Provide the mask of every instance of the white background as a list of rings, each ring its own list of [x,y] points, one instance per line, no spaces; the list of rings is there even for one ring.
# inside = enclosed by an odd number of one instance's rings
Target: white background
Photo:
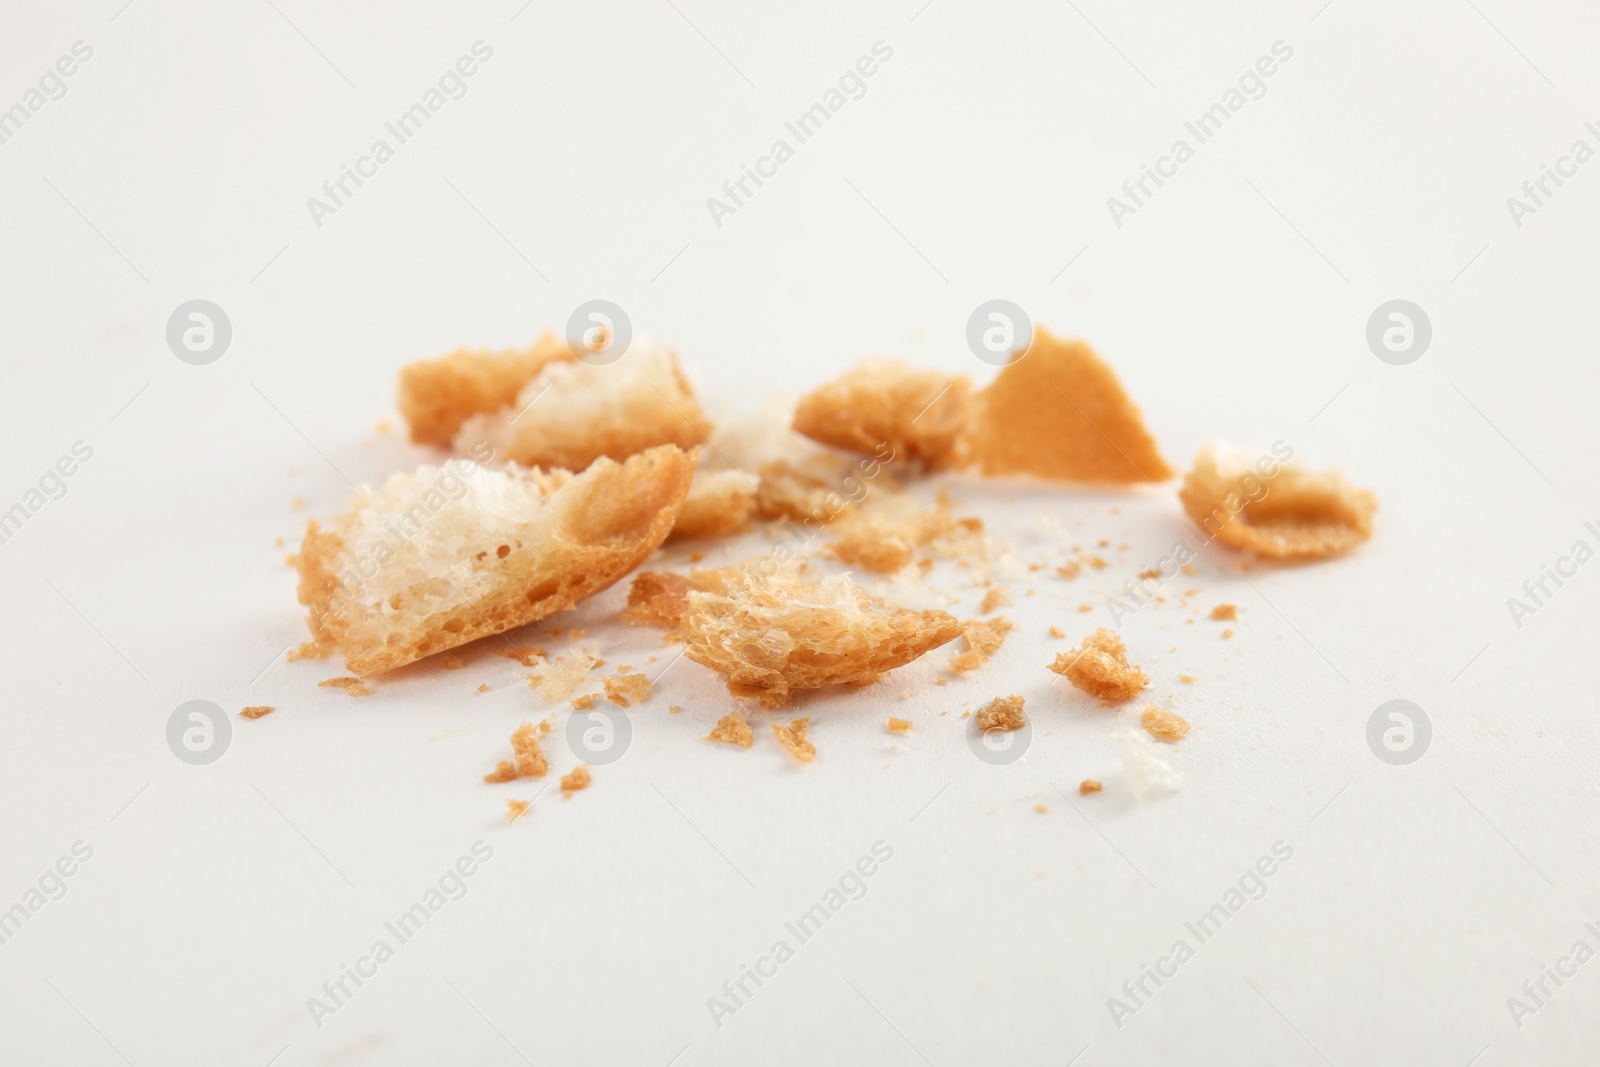
[[[1592,162],[1518,229],[1505,202],[1600,119],[1596,16],[1582,5],[1476,0],[1117,4],[598,2],[328,5],[111,0],[7,7],[0,17],[0,108],[81,39],[94,56],[0,153],[0,308],[6,369],[0,506],[10,506],[80,439],[94,456],[0,551],[5,711],[0,727],[0,907],[10,907],[80,839],[94,855],[0,952],[0,1058],[9,1064],[880,1063],[1578,1064],[1594,1061],[1600,963],[1591,963],[1518,1029],[1505,1003],[1597,920],[1595,562],[1516,628],[1505,603],[1598,520],[1593,347],[1600,162]],[[517,665],[484,646],[460,672],[407,668],[360,700],[314,685],[340,665],[283,660],[305,631],[285,558],[310,516],[336,514],[350,487],[430,457],[373,428],[391,409],[396,368],[458,345],[523,345],[586,299],[605,296],[680,349],[703,395],[726,402],[805,387],[874,352],[987,378],[962,338],[972,308],[1000,295],[1061,334],[1087,336],[1116,367],[1175,466],[1211,435],[1264,446],[1279,438],[1379,493],[1376,537],[1338,562],[1236,573],[1222,553],[1202,559],[1195,606],[1242,605],[1233,641],[1171,601],[1123,628],[1159,699],[1196,725],[1172,757],[1188,779],[1181,794],[1134,804],[1107,734],[1134,721],[1050,682],[1051,622],[1077,637],[1108,620],[1103,597],[1182,536],[1173,485],[1122,495],[951,483],[961,511],[983,513],[1026,562],[1054,559],[1061,544],[1128,543],[1103,575],[1013,583],[1019,630],[988,669],[940,689],[947,649],[863,692],[804,699],[820,757],[798,769],[764,731],[748,753],[698,740],[734,702],[698,664],[677,663],[634,717],[633,749],[569,802],[550,791],[509,827],[501,803],[539,784],[482,785],[517,722],[543,714]],[[305,1003],[479,839],[495,858],[335,1016],[316,1028]],[[881,839],[895,857],[747,1006],[716,1028],[705,1002]],[[339,213],[314,226],[305,203],[480,39],[494,57]],[[1280,839],[1294,859],[1135,1016],[1115,1027],[1107,1002]],[[881,39],[894,57],[747,205],[716,227],[704,204]],[[1280,39],[1294,57],[1147,205],[1117,228],[1105,204]],[[224,759],[196,769],[168,752],[166,719],[190,698],[280,709],[236,728]],[[1023,762],[992,768],[968,751],[958,712],[1006,691],[1027,696],[1036,734]],[[1419,363],[1389,367],[1366,348],[1367,316],[1397,296],[1426,308],[1435,340]],[[224,307],[235,337],[219,363],[189,367],[166,349],[167,316],[195,297]],[[1386,766],[1364,740],[1368,715],[1395,697],[1424,707],[1435,736],[1420,763]],[[554,623],[584,626],[611,663],[667,663],[656,633],[615,626],[620,587]],[[890,711],[917,722],[902,751],[883,730]],[[950,579],[966,616],[981,593]]]

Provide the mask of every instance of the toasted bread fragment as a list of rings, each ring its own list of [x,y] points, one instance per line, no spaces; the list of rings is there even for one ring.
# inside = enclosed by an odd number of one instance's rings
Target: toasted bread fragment
[[[1087,795],[1094,793],[1101,792],[1103,788],[1102,782],[1092,779],[1085,779],[1080,782],[1079,789],[1080,795]]]
[[[528,810],[531,802],[512,798],[506,798],[506,818],[508,823],[514,822]]]
[[[249,706],[240,710],[239,715],[247,719],[258,719],[273,712],[276,709],[272,706]]]
[[[592,782],[591,774],[586,765],[579,765],[560,779],[560,787],[564,799],[569,799],[572,793],[589,788]]]
[[[987,614],[1002,606],[1007,606],[1011,604],[1010,595],[1001,587],[992,587],[986,593],[980,605],[979,614]]]
[[[630,587],[627,608],[620,613],[620,617],[633,624],[675,627],[681,619],[687,604],[687,595],[696,587],[689,577],[669,572],[643,571],[636,575]]]
[[[827,548],[841,562],[857,565],[876,573],[894,573],[911,563],[915,549],[950,531],[954,525],[948,506],[942,503],[933,508],[922,508],[910,497],[902,494],[882,498],[867,507],[851,509],[835,526],[838,536]]]
[[[1233,620],[1237,620],[1237,607],[1232,604],[1218,604],[1211,611],[1209,616],[1211,620],[1218,621]]]
[[[415,443],[449,446],[459,431],[462,423],[472,416],[493,412],[514,402],[520,390],[549,363],[575,358],[566,342],[553,332],[547,332],[530,348],[495,352],[458,349],[440,358],[409,363],[400,372],[398,405],[409,426],[411,439]]]
[[[458,453],[471,454],[478,442],[487,442],[497,459],[526,465],[582,471],[600,456],[620,460],[660,445],[674,445],[687,450],[706,441],[711,427],[671,349],[649,336],[638,335],[622,358],[604,366],[576,360],[550,362],[522,388],[512,403],[491,413],[473,416],[463,423],[453,442]]]
[[[747,720],[739,713],[735,711],[723,716],[708,735],[707,740],[721,742],[748,749],[752,747],[754,734]]]
[[[904,361],[868,358],[836,379],[807,394],[797,405],[792,428],[821,443],[859,452],[883,454],[885,444],[891,458],[921,461],[929,470],[953,466],[958,458],[958,447],[971,413],[971,387],[968,380],[914,367]]]
[[[1016,627],[1006,616],[996,616],[988,620],[974,619],[963,623],[963,633],[967,646],[967,650],[952,657],[950,667],[957,673],[968,673],[983,666],[993,654],[999,650],[1007,634]]]
[[[779,742],[798,762],[809,763],[816,756],[816,749],[806,736],[810,717],[804,716],[795,719],[786,724],[771,723],[774,734]]]
[[[890,732],[903,734],[911,732],[913,727],[912,720],[892,716],[888,718],[887,727]]]
[[[1058,653],[1049,669],[1066,677],[1074,686],[1109,703],[1122,702],[1133,698],[1148,685],[1148,678],[1142,670],[1128,663],[1125,645],[1112,630],[1101,628],[1085,638],[1079,649],[1069,653]]]
[[[1015,695],[996,698],[983,706],[976,712],[975,723],[980,731],[987,733],[993,731],[1007,732],[1022,729],[1027,722],[1024,710],[1025,702],[1023,697]]]
[[[659,546],[674,523],[694,470],[692,456],[666,445],[618,463],[603,459],[577,477],[565,471],[488,470],[461,463],[391,476],[380,488],[359,490],[350,510],[326,530],[311,522],[298,557],[300,603],[307,605],[313,641],[301,651],[318,655],[338,649],[350,670],[364,678],[554,614],[615,583]]]
[[[339,677],[322,680],[318,683],[319,687],[337,688],[342,689],[349,695],[353,697],[362,697],[371,694],[372,690],[365,686],[359,678],[351,677]]]
[[[749,525],[756,501],[756,480],[742,471],[731,469],[712,471],[698,469],[671,535],[672,540],[709,538],[730,535],[744,530]]]
[[[1371,492],[1354,488],[1337,471],[1312,471],[1296,463],[1281,463],[1274,455],[1259,456],[1243,448],[1210,442],[1201,449],[1179,492],[1185,511],[1206,536],[1228,546],[1275,558],[1306,559],[1336,555],[1370,538],[1377,499]]]
[[[510,738],[514,759],[510,761],[500,761],[495,770],[484,776],[484,782],[499,783],[529,777],[542,777],[548,772],[548,764],[539,740],[540,730],[533,724],[524,722],[514,730]]]
[[[768,575],[753,567],[731,577],[723,593],[690,591],[681,626],[686,656],[725,675],[730,692],[739,697],[758,697],[765,707],[780,707],[788,702],[791,691],[845,683],[862,686],[959,635],[960,623],[943,611],[881,611],[847,575],[834,574],[812,583],[800,576],[798,563],[791,561]]]
[[[1027,474],[1058,481],[1119,485],[1166,481],[1174,473],[1163,459],[1138,410],[1111,369],[1085,342],[1058,340],[1039,326],[1026,353],[1002,369],[993,383],[976,396],[976,415],[967,438],[970,460],[987,475]]]
[[[623,708],[642,703],[647,699],[651,689],[651,684],[648,678],[641,674],[628,673],[602,678],[602,684],[608,700]]]
[[[1142,716],[1142,726],[1152,737],[1165,742],[1174,743],[1180,740],[1190,732],[1191,726],[1185,719],[1175,713],[1152,704],[1146,707]]]

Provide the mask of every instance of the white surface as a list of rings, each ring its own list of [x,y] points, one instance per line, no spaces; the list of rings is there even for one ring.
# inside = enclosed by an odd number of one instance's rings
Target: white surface
[[[79,439],[94,456],[0,553],[5,612],[0,905],[8,906],[79,839],[94,856],[0,953],[0,1061],[79,1064],[640,1063],[1068,1063],[1124,1063],[1545,1065],[1593,1062],[1600,963],[1590,963],[1519,1029],[1505,1004],[1596,920],[1596,562],[1518,630],[1504,603],[1597,520],[1594,323],[1600,163],[1591,162],[1518,230],[1504,202],[1596,120],[1596,15],[1578,4],[1430,3],[1043,5],[627,3],[483,3],[436,8],[113,1],[9,8],[0,18],[0,108],[81,38],[95,55],[0,153],[0,308],[8,385],[0,498],[8,506]],[[698,740],[731,703],[709,671],[680,662],[636,716],[633,750],[570,802],[549,793],[509,828],[501,804],[533,787],[481,785],[517,722],[540,712],[516,665],[483,648],[461,672],[408,669],[362,701],[314,686],[339,666],[274,659],[304,631],[284,555],[309,516],[336,512],[349,488],[425,456],[375,433],[400,364],[459,344],[520,345],[598,295],[681,348],[703,392],[748,398],[817,381],[872,351],[985,377],[961,338],[974,305],[1004,295],[1059,332],[1088,336],[1117,367],[1175,465],[1210,435],[1265,445],[1279,438],[1379,492],[1378,536],[1341,562],[1235,576],[1208,554],[1196,602],[1243,605],[1234,641],[1172,604],[1137,615],[1124,630],[1164,700],[1196,724],[1174,757],[1189,783],[1178,796],[1131,802],[1108,733],[1133,721],[1050,685],[1051,621],[1077,637],[1107,616],[1074,611],[1161,554],[1181,529],[1171,486],[1125,497],[956,483],[955,496],[1035,560],[1055,550],[1032,534],[1038,514],[1060,519],[1070,543],[1129,543],[1104,575],[1016,584],[1018,632],[984,673],[936,688],[943,652],[864,693],[808,699],[819,759],[798,770],[766,735],[747,753]],[[481,38],[495,57],[340,213],[314,228],[304,202]],[[495,857],[343,1010],[316,1029],[305,1003],[480,838]],[[1135,216],[1114,227],[1104,203],[1281,38],[1294,59]],[[880,39],[893,60],[735,216],[714,227],[704,203]],[[879,839],[894,858],[720,1030],[705,1005]],[[1280,839],[1294,858],[1120,1030],[1106,1003]],[[1038,733],[1023,763],[980,764],[961,738],[960,708],[1010,690],[1027,695]],[[167,716],[193,697],[280,710],[236,727],[225,759],[194,769],[166,749]],[[1411,367],[1380,364],[1362,338],[1372,308],[1399,295],[1428,309],[1434,349]],[[200,296],[228,310],[235,341],[216,365],[182,365],[163,342],[171,309]],[[1433,749],[1409,768],[1378,762],[1363,737],[1372,709],[1399,696],[1427,709]],[[610,661],[645,666],[656,634],[612,625],[620,588],[558,622],[585,627]],[[889,711],[917,721],[903,751],[883,733]],[[1072,786],[1103,777],[1107,791],[1080,801]]]

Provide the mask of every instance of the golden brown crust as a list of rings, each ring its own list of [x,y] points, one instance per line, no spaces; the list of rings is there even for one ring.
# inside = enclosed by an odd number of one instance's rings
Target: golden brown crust
[[[271,713],[276,709],[272,706],[250,706],[242,709],[239,713],[241,717],[254,720]]]
[[[500,761],[495,770],[484,776],[484,782],[499,783],[527,777],[542,777],[548,772],[548,762],[542,751],[539,739],[540,731],[534,724],[524,722],[515,729],[510,739],[514,757],[513,761]]]
[[[725,675],[734,696],[757,697],[767,707],[787,704],[791,691],[845,683],[863,685],[953,639],[962,631],[959,623],[945,612],[880,611],[846,575],[832,575],[814,583],[801,578],[797,565],[788,564],[769,576],[751,568],[731,577],[724,594],[691,591],[681,624],[686,656]]]
[[[911,732],[913,727],[912,721],[908,719],[890,716],[887,721],[887,727],[890,732],[903,734]]]
[[[623,708],[642,703],[647,699],[651,689],[651,684],[648,678],[641,674],[628,673],[605,677],[601,680],[608,700]]]
[[[1206,536],[1228,546],[1275,558],[1308,559],[1336,555],[1370,538],[1378,502],[1371,492],[1354,488],[1337,471],[1312,471],[1298,465],[1282,464],[1274,456],[1256,456],[1242,449],[1213,443],[1201,449],[1179,492],[1185,511]]]
[[[1111,369],[1084,341],[1060,341],[1039,326],[1026,353],[1001,370],[994,382],[976,397],[976,412],[966,442],[972,462],[988,475],[1027,474],[1053,480],[1079,483],[1124,485],[1168,480],[1175,472],[1164,462],[1136,407]]]
[[[458,349],[440,358],[409,363],[400,372],[398,405],[410,428],[412,442],[449,447],[464,421],[472,416],[492,412],[513,403],[522,387],[549,362],[574,359],[566,342],[553,332],[547,332],[530,348],[495,352]]]
[[[739,713],[735,711],[724,716],[720,719],[707,737],[708,740],[730,744],[747,749],[752,747],[754,734],[747,720]]]
[[[966,379],[917,368],[898,360],[869,359],[801,398],[795,413],[792,429],[824,444],[864,453],[922,462],[931,470],[955,465],[961,436],[970,417],[972,402],[971,385]]]
[[[341,533],[311,524],[299,555],[301,603],[308,607],[314,647],[343,652],[347,668],[364,677],[553,615],[612,585],[643,561],[667,537],[692,479],[694,458],[674,447],[666,446],[635,455],[622,463],[600,460],[579,476],[511,473],[510,477],[543,478],[551,488],[530,514],[505,517],[491,512],[481,549],[462,559],[453,556],[394,595],[375,602],[359,583],[346,584],[352,556]],[[448,567],[467,567],[480,592],[468,600],[444,574]],[[338,521],[336,529],[355,537],[363,519],[358,507]],[[492,478],[499,473],[480,469],[475,478]],[[447,506],[471,507],[470,497]]]
[[[507,798],[505,802],[507,810],[506,815],[507,822],[514,822],[528,810],[531,802],[512,798]]]
[[[628,607],[619,614],[621,618],[635,625],[653,625],[671,628],[678,624],[687,605],[687,594],[697,587],[689,577],[671,572],[643,571],[635,575],[629,591]]]
[[[323,680],[318,683],[319,687],[337,688],[342,689],[349,695],[353,697],[362,697],[371,694],[372,690],[365,686],[359,678],[351,677],[339,677]]]
[[[1152,737],[1165,742],[1174,743],[1182,739],[1190,732],[1191,726],[1185,719],[1175,713],[1152,704],[1146,707],[1142,715],[1142,726]]]
[[[988,660],[1003,644],[1006,635],[1016,627],[1006,616],[996,616],[988,620],[972,619],[962,624],[967,650],[952,657],[950,668],[957,673],[968,673],[984,665]]]
[[[1074,686],[1109,703],[1122,702],[1133,698],[1148,685],[1148,678],[1143,671],[1127,662],[1125,645],[1112,630],[1101,628],[1085,638],[1079,649],[1069,653],[1058,653],[1049,669],[1066,677]]]
[[[1006,732],[1022,729],[1026,725],[1025,702],[1023,697],[1015,695],[996,698],[978,710],[975,717],[975,722],[978,729],[983,732],[999,731]]]
[[[560,788],[565,798],[570,798],[572,793],[589,788],[592,782],[592,776],[587,767],[581,765],[560,778]]]
[[[698,470],[670,538],[674,540],[718,537],[740,532],[749,526],[756,501],[755,481],[742,472],[732,469],[713,472]]]
[[[774,734],[779,742],[798,762],[809,763],[816,756],[816,749],[807,736],[809,716],[797,718],[786,724],[771,723]]]
[[[1103,788],[1102,782],[1092,779],[1085,779],[1080,782],[1079,791],[1081,796],[1101,792]]]

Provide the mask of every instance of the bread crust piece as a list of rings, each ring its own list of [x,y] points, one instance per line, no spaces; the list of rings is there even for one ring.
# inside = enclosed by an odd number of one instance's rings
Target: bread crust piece
[[[1129,664],[1124,643],[1112,630],[1100,628],[1085,638],[1078,650],[1068,653],[1059,653],[1048,669],[1064,676],[1076,687],[1110,704],[1131,700],[1148,685],[1149,679],[1142,670]]]
[[[1028,474],[1051,480],[1079,483],[1125,485],[1168,480],[1175,473],[1162,458],[1140,414],[1110,367],[1084,341],[1060,341],[1039,326],[1026,353],[1001,370],[995,381],[975,397],[976,412],[965,441],[971,463],[988,475]]]
[[[497,459],[527,465],[581,471],[601,455],[620,460],[655,446],[670,444],[688,450],[706,441],[712,428],[678,362],[676,353],[655,338],[639,334],[619,361],[602,365],[573,360],[549,362],[525,385],[510,404],[463,421],[453,443],[458,454],[478,455],[479,442],[486,442]]]
[[[1021,729],[1027,724],[1024,708],[1026,699],[1017,695],[996,698],[978,710],[975,717],[975,724],[980,731],[987,733],[993,731],[1009,732]]]
[[[553,332],[547,332],[529,348],[478,352],[461,347],[439,358],[413,362],[402,367],[399,378],[398,407],[408,423],[412,442],[449,447],[464,421],[475,415],[491,412],[513,403],[521,389],[549,363],[574,358],[568,344]]]
[[[753,478],[741,471],[727,469],[719,471],[698,470],[671,536],[672,540],[716,537],[737,533],[748,526],[755,507],[756,491]]]
[[[434,489],[416,475],[395,475],[379,490],[361,490],[349,511],[326,530],[311,523],[298,557],[300,602],[308,607],[313,642],[302,652],[319,654],[338,649],[351,671],[365,678],[480,638],[544,618],[614,584],[646,558],[665,539],[677,516],[694,471],[693,456],[665,445],[618,463],[604,459],[576,477],[565,471],[476,470],[459,500],[443,498],[427,524],[398,546],[388,544],[394,523],[415,518]],[[363,581],[361,567],[371,568],[374,536],[385,552],[374,575]]]
[[[899,360],[868,358],[839,377],[803,396],[796,409],[792,429],[824,444],[870,454],[889,444],[895,458],[922,461],[928,469],[942,469],[956,464],[961,439],[971,414],[972,390],[968,380],[918,368]]]
[[[1211,442],[1202,447],[1179,492],[1185,511],[1207,536],[1225,545],[1273,558],[1310,559],[1336,555],[1370,538],[1378,502],[1373,493],[1353,487],[1337,470],[1314,471],[1234,446]]]
[[[792,561],[769,576],[752,567],[730,578],[723,593],[690,590],[680,625],[687,657],[725,675],[730,692],[739,697],[756,697],[766,707],[781,707],[789,701],[791,691],[840,684],[863,685],[960,635],[961,623],[943,611],[880,611],[846,575],[830,575],[815,583],[804,580]]]

